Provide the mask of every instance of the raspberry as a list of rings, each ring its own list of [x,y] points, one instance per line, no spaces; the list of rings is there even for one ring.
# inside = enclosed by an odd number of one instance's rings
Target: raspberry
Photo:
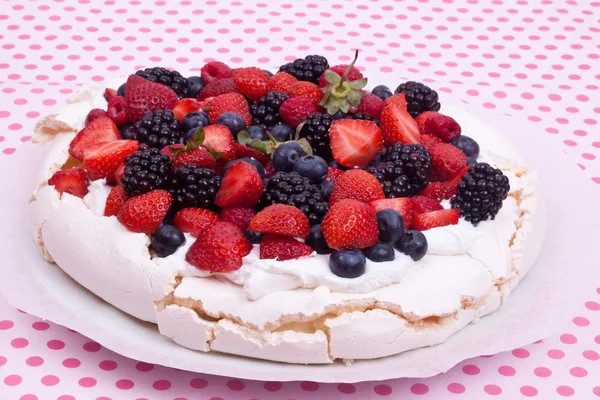
[[[201,69],[201,77],[204,81],[207,84],[221,79],[230,78],[232,74],[232,70],[229,66],[222,62],[216,61],[211,61],[204,65]]]

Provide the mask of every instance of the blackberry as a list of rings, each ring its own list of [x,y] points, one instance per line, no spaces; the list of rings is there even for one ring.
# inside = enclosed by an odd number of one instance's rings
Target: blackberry
[[[438,95],[436,91],[419,82],[409,81],[398,86],[395,91],[395,94],[404,93],[407,103],[407,110],[411,116],[416,117],[421,113],[427,111],[439,111],[441,106],[438,100]]]
[[[361,120],[366,120],[374,122],[378,127],[380,122],[379,119],[373,118],[370,115],[362,113],[355,113],[353,114],[347,114],[344,118],[350,119]]]
[[[329,130],[331,124],[333,120],[330,114],[323,113],[317,113],[307,116],[306,121],[300,131],[300,138],[306,138],[311,145],[314,154],[319,156],[328,161],[332,158],[330,145]]]
[[[161,154],[159,150],[155,148],[147,148],[136,151],[125,158],[125,167],[124,174],[121,181],[124,191],[129,197],[137,196],[157,189],[164,189],[168,186],[170,179],[170,157],[165,154]]]
[[[308,81],[317,84],[320,76],[329,68],[328,60],[325,57],[317,55],[310,55],[304,58],[299,58],[289,63],[285,64],[280,67],[279,72],[285,72],[302,81]]]
[[[135,123],[131,129],[131,139],[136,140],[141,143],[145,143],[152,147],[161,149],[168,145],[175,144],[180,142],[180,123],[171,110],[159,110],[147,112],[141,120]]]
[[[189,81],[177,71],[171,71],[162,67],[154,67],[152,68],[148,68],[136,71],[136,75],[140,76],[150,81],[162,84],[170,88],[180,97],[189,97]]]
[[[259,202],[259,207],[263,208],[275,204],[285,204],[294,206],[302,210],[309,219],[311,225],[319,224],[329,209],[329,204],[325,200],[321,191],[317,186],[312,185],[309,179],[301,176],[298,172],[278,172],[267,181],[265,190]]]
[[[173,174],[170,189],[171,194],[173,198],[173,205],[178,209],[190,207],[196,207],[216,210],[214,199],[221,185],[221,176],[211,169],[205,168],[192,163],[176,168]]]
[[[382,152],[382,162],[374,166],[367,167],[366,170],[375,176],[382,185],[385,194],[387,198],[408,197],[414,195],[422,188],[427,185],[429,176],[432,168],[432,162],[429,152],[421,145],[396,143],[391,147]]]
[[[474,165],[463,175],[462,180],[458,186],[456,196],[451,199],[451,206],[461,212],[461,217],[475,225],[482,221],[495,218],[502,206],[504,200],[507,198],[510,188],[509,179],[498,169],[494,168],[486,163],[479,163]]]
[[[257,102],[251,105],[250,109],[252,117],[252,125],[257,125],[267,130],[281,122],[281,117],[279,114],[279,109],[284,101],[290,98],[289,94],[282,92],[269,92]]]

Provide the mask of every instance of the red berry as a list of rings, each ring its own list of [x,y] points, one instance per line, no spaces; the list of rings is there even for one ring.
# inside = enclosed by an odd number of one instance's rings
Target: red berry
[[[443,209],[442,205],[437,201],[431,198],[423,196],[415,196],[411,198],[414,212],[415,216],[421,214],[433,211],[437,211]]]
[[[279,261],[282,261],[294,259],[311,255],[313,251],[311,247],[291,237],[276,235],[264,235],[260,244],[260,259],[275,259]]]
[[[362,79],[363,77],[362,73],[355,67],[353,66],[350,70],[346,80],[351,81]],[[344,74],[349,65],[335,65],[329,69],[337,73],[341,78]],[[319,86],[322,87],[329,85],[329,82],[325,78],[324,74],[319,77]]]
[[[124,162],[126,156],[138,150],[140,144],[136,141],[130,140],[117,140],[110,142],[97,144],[91,147],[85,154],[83,160],[86,169],[91,180],[95,180],[109,177],[114,175],[117,170]]]
[[[124,192],[123,187],[119,185],[112,188],[107,198],[105,207],[104,216],[117,216],[120,210],[123,205],[129,198]]]
[[[456,147],[446,143],[442,143],[432,147],[428,150],[431,156],[433,168],[432,173],[435,179],[435,180],[442,181],[448,180],[455,177],[459,172],[465,168],[466,164],[466,157],[464,153]]]
[[[324,95],[323,91],[315,84],[311,82],[305,81],[299,81],[291,84],[287,89],[287,93],[292,97],[298,97],[303,96],[307,97],[313,101],[317,106],[322,99]]]
[[[421,214],[415,217],[411,225],[411,229],[423,231],[438,227],[457,224],[459,220],[460,212],[454,209],[444,209],[442,210],[434,211]]]
[[[417,124],[410,114],[406,110],[406,108],[394,103],[386,106],[383,111],[380,120],[380,125],[384,140],[386,146],[391,146],[395,143],[416,144],[420,143],[420,135]]]
[[[205,231],[209,227],[215,224],[220,220],[218,214],[210,210],[199,208],[185,208],[176,213],[173,221],[173,225],[182,232],[189,233],[194,237],[199,237],[201,233]]]
[[[400,93],[389,97],[384,101],[385,106],[391,105],[392,104],[396,104],[398,105],[405,110],[407,109],[407,102],[405,98],[405,94],[404,93]]]
[[[448,200],[456,194],[458,185],[461,181],[464,174],[468,171],[470,167],[466,166],[453,178],[447,181],[443,182],[433,182],[419,192],[419,195],[431,198],[439,202],[443,200]]]
[[[194,164],[217,171],[219,170],[216,160],[210,152],[205,148],[201,146],[175,154],[171,153],[169,149],[177,149],[185,147],[181,144],[173,144],[175,145],[165,146],[160,152],[171,157],[171,165],[172,169],[191,163]]]
[[[321,229],[328,246],[333,249],[338,250],[360,249],[373,246],[378,242],[379,234],[375,210],[367,204],[356,200],[346,199],[335,203],[326,214],[321,225]]]
[[[94,145],[113,141],[121,139],[119,131],[113,121],[108,116],[102,116],[93,120],[92,122],[79,132],[69,145],[69,153],[78,160],[83,160],[84,154]]]
[[[422,134],[420,138],[421,142],[422,145],[428,150],[435,146],[439,144],[444,143],[442,140],[435,136],[427,134]]]
[[[325,179],[327,181],[329,181],[335,184],[336,184],[339,179],[344,173],[344,171],[340,170],[340,169],[332,167],[328,167],[328,173]]]
[[[196,98],[200,101],[213,97],[228,93],[238,92],[235,85],[233,79],[229,78],[221,79],[207,84],[201,91]]]
[[[375,119],[380,119],[382,113],[385,106],[384,101],[379,97],[373,94],[367,94],[362,97],[357,112],[369,115],[370,116]]]
[[[181,123],[186,115],[192,112],[200,110],[200,103],[198,100],[190,98],[184,98],[179,100],[172,110],[175,116],[179,121]]]
[[[289,125],[295,128],[309,115],[313,114],[319,111],[319,107],[310,99],[301,95],[300,97],[294,97],[284,101],[281,106],[279,112],[283,120]]]
[[[232,74],[232,70],[229,66],[222,62],[216,61],[211,61],[206,64],[201,68],[201,72],[200,76],[204,81],[206,85],[210,83],[221,79],[230,78]]]
[[[375,211],[378,212],[384,209],[391,209],[396,211],[403,217],[405,229],[408,229],[412,220],[414,216],[414,212],[413,205],[411,198],[391,198],[385,199],[371,201],[369,205],[374,208]]]
[[[155,190],[144,194],[131,198],[124,203],[119,212],[117,217],[120,223],[131,231],[136,232],[150,234],[154,232],[160,225],[166,216],[172,201],[171,195],[166,190]]]
[[[423,133],[433,135],[448,143],[461,134],[461,127],[452,117],[437,113],[432,115],[425,120],[423,128]]]
[[[248,157],[253,158],[260,162],[263,166],[267,165],[270,161],[270,157],[266,154],[260,151],[248,146],[237,144],[236,149],[236,156],[238,159]]]
[[[419,114],[416,118],[415,116],[415,121],[419,127],[419,131],[422,135],[424,132],[424,124],[427,119],[432,115],[434,115],[438,113],[434,111],[426,111]]]
[[[85,125],[86,127],[92,122],[97,119],[101,117],[106,117],[107,115],[106,111],[105,110],[96,108],[91,110],[90,111],[86,117],[85,121]]]
[[[266,234],[274,234],[286,236],[297,237],[304,239],[308,236],[309,228],[310,224],[308,218],[302,211],[295,207],[288,205],[280,204],[276,204],[267,207],[258,213],[249,223],[248,229]]]
[[[243,263],[242,258],[250,253],[252,246],[239,227],[229,222],[218,222],[207,228],[203,233],[192,245],[189,249],[186,255],[186,261],[195,267],[202,270],[206,270],[210,272],[229,272],[239,269]]]
[[[260,100],[268,91],[267,85],[271,77],[264,71],[256,67],[247,67],[245,68],[238,68],[232,71],[232,78],[238,91],[245,95],[247,97],[254,101]]]
[[[167,86],[157,83],[149,81],[137,75],[130,75],[126,83],[125,104],[125,108],[128,119],[132,122],[136,122],[142,119],[145,113],[159,109],[172,109],[178,100],[177,94]]]
[[[252,120],[248,104],[243,95],[239,93],[225,93],[227,94],[220,95],[207,100],[206,104],[202,109],[209,115],[211,123],[215,124],[220,115],[226,112],[232,112],[236,113],[242,117],[246,123],[247,126],[251,126]]]
[[[353,199],[367,203],[372,200],[384,199],[385,195],[381,185],[375,176],[363,170],[357,169],[353,169],[345,172],[338,179],[329,198],[329,203],[332,205],[343,199]]]
[[[219,190],[215,198],[215,204],[221,207],[254,207],[262,194],[264,187],[263,181],[255,167],[248,163],[244,162],[239,162],[230,166],[226,172]]]
[[[125,110],[125,98],[120,96],[114,96],[109,102],[107,108],[107,113],[108,117],[112,119],[119,128],[129,122],[127,114]]]
[[[227,221],[235,224],[242,229],[246,229],[251,220],[256,214],[253,208],[245,207],[229,207],[221,210],[221,217],[223,221]]]
[[[332,122],[329,130],[330,142],[333,158],[340,164],[348,168],[362,168],[369,164],[379,153],[383,146],[383,142],[382,133],[374,122],[363,120],[340,119]]]
[[[270,179],[274,174],[275,176],[276,171],[272,162],[269,162],[264,166],[265,170],[265,177],[266,179]]]
[[[107,177],[107,184],[111,185],[112,186],[120,184],[121,178],[123,177],[125,168],[125,164],[121,164],[116,171],[112,179],[109,178],[111,177]]]
[[[299,81],[295,77],[285,72],[279,72],[273,76],[268,83],[267,87],[269,92],[287,92],[288,87],[294,83]]]
[[[221,157],[217,159],[217,164],[222,167],[224,164],[237,158],[236,153],[237,148],[236,143],[229,129],[222,125],[210,125],[204,128],[205,138],[203,145],[204,146],[215,152],[222,153]]]
[[[115,90],[116,89],[106,88],[103,94],[104,99],[108,102],[114,97],[117,96],[117,91]]]
[[[85,169],[81,168],[70,168],[72,169],[59,170],[48,180],[48,184],[55,187],[56,190],[60,193],[68,193],[74,196],[82,198],[88,193],[88,188],[89,184],[88,175]]]

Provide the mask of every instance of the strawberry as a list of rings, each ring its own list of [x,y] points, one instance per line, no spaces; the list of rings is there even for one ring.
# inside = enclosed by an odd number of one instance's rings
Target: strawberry
[[[436,211],[443,209],[442,205],[437,201],[431,198],[422,196],[415,196],[411,198],[413,206],[414,216],[429,212]]]
[[[86,151],[92,146],[101,143],[109,142],[121,139],[119,131],[114,122],[107,116],[102,116],[93,120],[92,122],[79,132],[69,145],[69,153],[78,160],[82,160]]]
[[[117,91],[115,90],[116,89],[106,88],[103,94],[104,99],[108,102],[114,97],[117,96]]]
[[[222,125],[210,125],[204,128],[205,138],[203,144],[206,147],[211,151],[222,153],[221,157],[217,161],[218,165],[222,166],[226,163],[237,158],[236,153],[236,143],[229,129]]]
[[[419,192],[419,195],[431,198],[439,202],[443,200],[448,200],[456,194],[458,185],[461,181],[464,174],[468,171],[470,167],[466,166],[453,178],[447,181],[443,182],[433,182]]]
[[[131,122],[136,122],[142,119],[146,112],[153,111],[159,109],[170,109],[175,105],[178,100],[178,96],[175,92],[165,85],[149,81],[137,75],[130,75],[126,83],[125,100],[125,110],[128,117]]]
[[[253,246],[244,235],[241,229],[237,226],[229,222],[217,222],[205,230],[201,236],[192,245],[189,249],[186,255],[186,261],[195,267],[202,270],[206,270],[210,272],[230,272],[238,269],[243,265],[242,258],[250,253]]]
[[[253,208],[243,207],[229,207],[221,210],[221,217],[223,221],[227,221],[235,224],[242,229],[246,229],[251,220],[256,214]]]
[[[223,94],[228,93],[238,92],[235,85],[233,79],[230,78],[220,79],[207,84],[201,91],[196,98],[200,101],[207,99],[211,97],[215,97]]]
[[[380,153],[383,145],[382,133],[374,122],[363,120],[340,119],[332,122],[329,130],[330,142],[333,158],[340,164],[348,168],[363,168]]]
[[[369,205],[374,208],[375,211],[378,212],[384,209],[391,209],[396,211],[403,217],[405,229],[408,229],[412,220],[414,216],[414,211],[412,202],[411,198],[390,198],[386,199],[376,200],[369,202]]]
[[[420,136],[417,124],[410,114],[400,104],[393,104],[385,106],[380,119],[380,125],[384,140],[386,146],[391,146],[395,143],[399,142],[407,144],[416,144],[420,143]]]
[[[321,225],[321,229],[325,239],[329,247],[336,250],[359,249],[373,246],[378,242],[379,234],[375,210],[367,204],[356,200],[346,199],[338,202],[332,206],[326,214]]]
[[[83,161],[91,180],[95,180],[109,177],[114,175],[117,170],[124,162],[126,156],[138,150],[140,144],[136,141],[130,140],[117,140],[110,142],[97,144],[91,147],[84,155]]]
[[[222,79],[229,78],[232,76],[232,70],[229,66],[222,62],[216,61],[211,61],[206,64],[201,68],[200,75],[206,84]]]
[[[122,176],[123,178],[125,168],[125,164],[123,162],[118,168],[112,178],[111,177],[107,177],[107,184],[114,186],[120,184],[121,180]]]
[[[307,216],[299,209],[290,205],[278,204],[266,207],[255,215],[248,225],[248,229],[266,234],[274,234],[286,236],[297,237],[304,239],[308,236],[309,228],[310,224]]]
[[[325,180],[333,183],[336,184],[339,179],[344,173],[345,172],[337,168],[332,167],[328,167],[328,172],[326,177]]]
[[[437,114],[437,112],[433,111],[426,111],[419,114],[416,118],[415,116],[415,121],[419,127],[419,131],[422,135],[424,132],[424,125],[425,121],[429,118],[429,116]]]
[[[101,117],[106,117],[108,116],[105,110],[97,108],[90,110],[86,117],[84,125],[86,127],[93,121]]]
[[[273,76],[270,80],[267,85],[269,92],[275,91],[280,92],[286,92],[288,87],[292,84],[299,81],[295,77],[285,72],[279,72]]]
[[[449,144],[443,143],[432,147],[428,150],[431,156],[433,168],[432,173],[436,181],[443,181],[448,180],[456,176],[466,165],[466,156],[461,150]]]
[[[320,103],[324,95],[323,91],[315,84],[311,82],[305,81],[299,81],[292,84],[287,88],[286,92],[292,97],[296,97],[303,96],[307,97],[313,101],[317,105]]]
[[[171,195],[166,190],[156,190],[131,198],[124,203],[118,213],[117,217],[120,223],[131,231],[142,233],[151,234],[159,227],[166,216],[172,201]]]
[[[373,94],[367,94],[362,97],[357,112],[369,115],[370,116],[375,119],[379,119],[383,111],[385,104],[383,100],[379,97]]]
[[[276,235],[264,235],[260,243],[260,259],[275,259],[278,261],[282,261],[294,259],[311,255],[313,251],[311,247],[291,237]]]
[[[344,172],[338,179],[329,198],[329,203],[332,205],[343,199],[353,199],[367,203],[372,200],[384,199],[385,196],[381,185],[375,176],[363,170],[355,169]]]
[[[174,115],[179,121],[181,123],[186,115],[192,112],[200,110],[200,103],[198,100],[190,98],[183,98],[177,102],[172,111],[173,111]]]
[[[265,171],[265,177],[266,179],[270,179],[274,174],[275,176],[276,171],[272,162],[271,161],[264,165]]]
[[[404,93],[400,93],[389,97],[384,101],[385,106],[393,104],[397,104],[402,108],[405,110],[407,109],[407,104]]]
[[[220,95],[207,100],[206,105],[202,108],[208,115],[212,123],[216,123],[216,122],[220,115],[226,112],[232,112],[236,113],[242,117],[248,126],[250,126],[252,122],[252,118],[250,113],[248,104],[243,95],[239,93],[229,93]]]
[[[362,79],[363,77],[362,73],[355,67],[353,66],[350,70],[346,80],[351,81]],[[343,76],[345,72],[349,65],[337,65],[330,68],[332,71],[336,72],[339,76]],[[319,86],[322,87],[329,85],[329,84],[325,78],[324,74],[319,77]]]
[[[420,138],[421,142],[422,145],[428,150],[435,146],[439,144],[444,143],[442,140],[435,136],[427,134],[422,134]]]
[[[298,97],[294,97],[284,101],[281,106],[279,112],[283,120],[289,125],[295,128],[309,115],[313,114],[319,111],[320,109],[312,100],[303,96]]]
[[[117,216],[119,211],[123,205],[129,198],[125,193],[122,186],[114,186],[111,190],[107,198],[104,212],[104,216]]]
[[[171,157],[171,165],[172,169],[191,163],[194,164],[217,171],[219,169],[216,161],[212,154],[205,148],[200,146],[175,154],[171,153],[170,149],[177,149],[186,147],[182,144],[173,144],[175,145],[165,146],[160,152]]]
[[[264,186],[263,182],[256,168],[250,164],[245,162],[239,162],[230,166],[227,170],[215,199],[215,204],[221,207],[253,207],[258,201],[263,192]]]
[[[107,114],[109,118],[111,118],[118,127],[121,127],[128,123],[129,121],[127,114],[125,110],[125,98],[120,96],[115,96],[108,102],[107,109]]]
[[[429,117],[425,121],[423,127],[423,133],[429,134],[435,136],[448,143],[461,134],[461,127],[452,117],[437,113]]]
[[[89,184],[88,175],[85,169],[81,168],[70,168],[72,169],[61,170],[57,171],[48,181],[48,185],[54,186],[59,193],[68,193],[74,196],[82,198],[88,193],[88,188]]]
[[[215,224],[220,220],[218,214],[209,210],[201,208],[185,208],[179,211],[178,211],[173,220],[173,225],[181,231],[186,233],[190,233],[193,237],[199,237],[201,233],[209,227]]]
[[[253,158],[260,162],[263,166],[267,165],[270,161],[270,157],[266,154],[260,151],[248,146],[244,145],[236,144],[236,157],[241,158],[248,157]]]
[[[271,77],[264,71],[256,67],[247,67],[245,68],[238,68],[232,71],[232,78],[238,91],[247,97],[254,101],[257,101],[267,93],[268,89],[267,85]]]
[[[454,209],[441,209],[443,210],[434,211],[421,214],[415,217],[411,225],[411,229],[423,231],[438,227],[457,224],[459,220],[460,212]]]

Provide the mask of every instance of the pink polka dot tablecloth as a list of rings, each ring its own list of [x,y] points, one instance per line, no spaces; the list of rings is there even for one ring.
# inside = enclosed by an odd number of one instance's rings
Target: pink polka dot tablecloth
[[[0,157],[9,157],[30,137],[35,120],[60,108],[68,94],[87,81],[128,74],[142,67],[159,65],[182,70],[198,70],[207,60],[218,59],[233,66],[256,65],[275,72],[280,64],[300,56],[316,53],[327,57],[331,65],[349,62],[355,48],[362,50],[358,64],[366,75],[393,88],[406,79],[422,80],[439,91],[442,104],[445,98],[476,103],[500,113],[532,121],[579,166],[591,185],[600,184],[600,133],[597,125],[600,118],[600,1],[578,0],[470,0],[256,1],[20,1],[0,3]],[[571,323],[562,333],[510,352],[463,361],[449,372],[427,379],[404,379],[353,384],[320,384],[313,382],[261,382],[203,375],[137,362],[118,355],[75,332],[21,312],[0,301],[0,398],[9,400],[208,399],[216,400],[429,398],[433,399],[600,398],[600,281],[597,290],[587,294],[588,301],[572,311]]]

